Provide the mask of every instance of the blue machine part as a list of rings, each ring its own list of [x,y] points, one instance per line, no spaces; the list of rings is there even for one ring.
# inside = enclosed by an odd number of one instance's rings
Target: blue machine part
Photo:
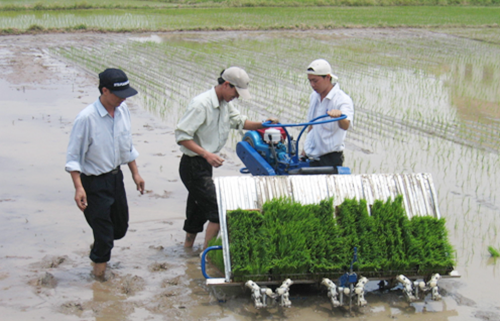
[[[263,176],[286,175],[292,170],[298,169],[304,167],[309,167],[309,163],[301,161],[295,162],[293,160],[287,152],[287,149],[284,143],[280,142],[271,146],[265,142],[263,140],[259,133],[255,131],[248,131],[244,136],[242,141],[237,144],[236,151],[238,156],[247,167],[241,170],[242,173],[250,173],[255,176]]]
[[[263,157],[246,141],[242,141],[237,144],[236,151],[238,156],[247,167],[239,171],[244,174],[249,173],[255,176],[272,176],[276,175],[276,173],[269,163],[265,161]]]
[[[357,247],[354,247],[354,253],[353,258],[351,262],[350,271],[349,273],[346,273],[339,278],[339,282],[340,286],[344,287],[352,285],[354,285],[358,280],[357,274],[353,271],[353,266],[354,264],[357,260]]]
[[[208,279],[212,278],[206,273],[206,255],[207,255],[209,251],[218,250],[222,250],[222,246],[210,246],[203,251],[201,257],[201,268],[203,276],[207,279]]]
[[[278,161],[287,161],[288,157],[286,146],[281,142],[271,147],[264,141],[259,133],[255,131],[247,131],[243,137],[243,141],[247,142],[273,167],[275,167]]]
[[[330,115],[324,115],[314,119],[310,122],[297,124],[279,124],[263,123],[264,127],[281,127],[285,130],[288,141],[287,145],[283,142],[273,143],[266,143],[257,131],[249,131],[245,133],[241,142],[237,144],[236,151],[238,156],[247,167],[239,171],[242,173],[250,173],[255,176],[267,176],[297,174],[301,175],[306,174],[351,174],[349,167],[336,167],[312,168],[309,164],[309,160],[300,160],[297,154],[300,139],[307,126],[321,124],[346,119],[345,114],[337,118],[333,118],[326,120],[316,121]],[[286,127],[297,127],[304,126],[294,146]]]
[[[349,167],[339,166],[338,165],[337,170],[339,175],[350,175],[351,173],[350,169]]]

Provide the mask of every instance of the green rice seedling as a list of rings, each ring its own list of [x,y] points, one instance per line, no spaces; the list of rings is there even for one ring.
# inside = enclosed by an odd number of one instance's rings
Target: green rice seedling
[[[383,276],[392,276],[396,273],[408,273],[415,276],[419,273],[447,272],[455,265],[453,248],[448,241],[444,218],[439,220],[432,217],[414,217],[411,221],[407,219],[400,196],[393,200],[375,202],[370,217],[365,200],[346,199],[339,207],[334,218],[332,198],[313,205],[302,205],[287,198],[275,199],[264,204],[261,212],[239,210],[228,212],[228,226],[233,278],[240,281],[250,278],[255,280],[281,279],[285,277],[315,279],[323,277],[338,277],[350,268],[354,247],[358,248],[358,262],[354,264],[354,269],[372,277]]]
[[[375,230],[379,238],[379,242],[381,255],[381,261],[380,266],[383,271],[404,271],[409,269],[410,265],[406,252],[410,241],[408,231],[409,221],[402,205],[402,197],[398,196],[393,202],[389,198],[385,203],[379,200],[375,201],[372,207],[372,215],[375,220]]]
[[[264,204],[263,209],[264,218],[265,218],[264,226],[270,239],[274,253],[272,257],[272,271],[273,275],[305,274],[309,271],[311,260],[311,256],[308,239],[314,234],[314,226],[318,224],[317,220],[311,219],[312,218],[307,208],[298,203],[296,203],[287,198],[281,198],[274,201]]]
[[[358,206],[358,202],[354,199],[347,199],[340,205],[336,216],[339,227],[340,225],[340,230],[339,237],[343,239],[344,246],[341,253],[342,253],[341,259],[344,264],[343,264],[342,268],[346,271],[349,267],[354,247],[360,247],[360,237],[358,234],[357,223],[356,225]]]
[[[245,275],[260,276],[265,276],[269,271],[271,260],[269,256],[270,242],[265,230],[261,229],[264,219],[263,215],[257,211],[236,210],[228,213],[228,233],[231,249],[232,273],[237,281],[239,276]],[[257,277],[253,279],[259,280]]]
[[[319,274],[323,273],[326,277],[330,272],[342,271],[343,267],[342,263],[345,259],[345,255],[342,254],[345,247],[345,240],[339,236],[341,235],[340,229],[334,216],[333,203],[333,199],[328,199],[320,202],[319,207],[313,206],[309,207],[313,216],[319,224],[315,224],[313,233],[309,239],[309,246],[311,250],[311,263],[310,272],[314,274]]]
[[[500,257],[500,249],[497,249],[492,246],[488,246],[488,251],[492,257],[496,258]]]
[[[427,274],[438,272],[443,274],[449,271],[455,265],[453,249],[448,240],[445,225],[445,220],[427,216],[420,217],[416,216],[412,218],[409,226],[411,242],[408,251],[408,259],[412,267],[416,267],[419,273],[426,275]]]
[[[207,253],[207,256],[210,261],[217,269],[223,273],[225,272],[224,262],[223,255],[223,251],[221,250],[214,250]],[[222,246],[222,239],[219,237],[215,238],[214,238],[208,242],[208,246]]]

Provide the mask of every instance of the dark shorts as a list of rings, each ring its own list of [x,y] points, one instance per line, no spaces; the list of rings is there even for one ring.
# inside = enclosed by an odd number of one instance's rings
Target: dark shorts
[[[123,174],[120,169],[115,173],[109,173],[96,176],[88,176],[81,174],[82,183],[87,195],[87,199],[88,205],[84,212],[85,218],[93,231],[94,239],[94,243],[90,253],[90,259],[96,263],[102,263],[110,261],[111,251],[114,245],[114,240],[123,238],[127,232],[128,226],[129,215],[126,195],[123,182]]]
[[[215,186],[212,178],[213,170],[212,166],[203,158],[198,156],[192,157],[183,155],[180,162],[179,171],[181,179],[188,191],[188,195],[186,211],[186,219],[184,225],[184,231],[195,234],[203,231],[204,224],[208,221],[215,223],[219,223],[218,209]]]
[[[319,157],[319,161],[311,161],[310,164],[311,167],[328,166],[335,166],[335,167],[344,165],[343,164],[344,158],[343,152],[333,152],[321,156]]]

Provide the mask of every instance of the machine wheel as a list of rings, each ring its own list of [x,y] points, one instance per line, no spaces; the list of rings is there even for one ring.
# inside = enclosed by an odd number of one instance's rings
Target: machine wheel
[[[265,152],[256,150],[254,142],[250,137],[246,137],[242,140],[248,143],[253,149],[257,151],[257,153],[265,159],[267,158]]]
[[[247,142],[251,147],[255,149],[255,146],[253,140],[249,137],[245,137],[243,141]]]

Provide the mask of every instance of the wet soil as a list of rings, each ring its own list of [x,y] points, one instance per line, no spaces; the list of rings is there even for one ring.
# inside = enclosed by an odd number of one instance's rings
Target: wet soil
[[[481,271],[481,267],[471,266],[462,278],[444,280],[440,283],[443,297],[442,301],[432,301],[428,295],[419,303],[407,303],[400,289],[378,292],[376,284],[369,284],[368,307],[352,309],[331,309],[325,290],[312,286],[298,286],[291,296],[292,307],[288,309],[275,307],[265,310],[255,310],[248,291],[241,287],[207,287],[201,273],[199,255],[204,237],[200,235],[193,250],[185,250],[182,245],[184,234],[182,230],[186,192],[177,174],[180,151],[174,140],[173,127],[140,108],[140,98],[130,98],[134,142],[140,154],[137,160],[140,172],[146,182],[146,193],[142,196],[136,191],[128,169],[124,169],[130,212],[130,228],[125,238],[116,242],[105,281],[94,280],[90,274],[89,246],[92,241],[91,231],[73,200],[74,191],[69,174],[64,171],[65,154],[72,122],[78,112],[98,98],[96,76],[48,54],[46,48],[54,44],[72,46],[104,41],[117,35],[58,34],[48,35],[2,37],[0,44],[0,139],[2,148],[0,154],[2,184],[0,190],[0,313],[2,320],[260,320],[313,320],[348,317],[355,320],[387,320],[391,319],[418,320],[500,320],[500,303],[485,310],[477,305],[484,295],[471,285],[468,276]],[[224,167],[215,171],[216,176],[239,175],[240,161],[228,155]],[[497,292],[488,288],[487,296]],[[498,264],[491,267],[496,271]]]

